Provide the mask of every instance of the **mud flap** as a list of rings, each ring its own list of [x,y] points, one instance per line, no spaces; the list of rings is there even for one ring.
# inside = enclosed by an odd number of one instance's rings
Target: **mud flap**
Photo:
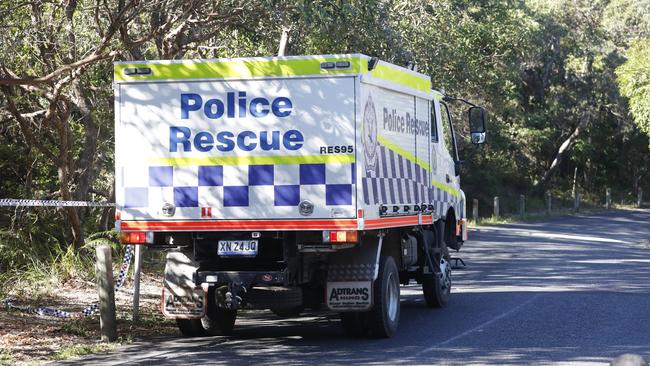
[[[377,278],[379,269],[379,260],[382,242],[382,236],[374,240],[365,240],[356,247],[350,249],[342,250],[332,254],[329,259],[326,292],[326,302],[328,309],[336,311],[366,311],[371,309],[373,305],[373,281]]]
[[[205,314],[207,303],[207,289],[196,285],[193,279],[198,268],[198,264],[183,252],[169,252],[166,259],[165,272],[163,284],[161,309],[163,314],[167,317],[172,318],[191,319],[202,318]]]
[[[202,318],[205,314],[206,308],[207,292],[200,287],[196,288],[182,287],[176,286],[164,281],[162,296],[163,301],[162,306],[162,313],[169,318],[192,319]]]

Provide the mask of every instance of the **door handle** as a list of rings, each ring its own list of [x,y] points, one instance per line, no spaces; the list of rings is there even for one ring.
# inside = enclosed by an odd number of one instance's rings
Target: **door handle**
[[[451,183],[451,179],[449,175],[450,174],[446,174],[446,181],[447,183]]]

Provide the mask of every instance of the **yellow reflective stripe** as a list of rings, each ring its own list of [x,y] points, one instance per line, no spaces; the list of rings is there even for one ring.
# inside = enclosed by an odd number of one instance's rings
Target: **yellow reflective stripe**
[[[431,84],[429,79],[423,75],[421,76],[410,73],[384,64],[380,61],[370,73],[371,76],[406,86],[410,88],[418,90],[425,93],[431,93]]]
[[[234,156],[212,157],[196,157],[174,158],[152,158],[147,160],[151,164],[156,164],[162,166],[199,166],[203,165],[207,166],[214,165],[268,165],[291,164],[320,164],[343,163],[355,163],[355,158],[354,154],[338,154],[336,155],[316,155],[294,156]]]
[[[381,144],[410,161],[415,163],[420,166],[425,170],[430,172],[430,168],[428,164],[425,160],[418,158],[413,154],[406,150],[400,147],[396,144],[391,141],[380,135],[377,135],[377,141]],[[460,197],[460,191],[452,186],[447,185],[432,178],[431,183],[434,187],[438,188],[450,194],[455,197]]]
[[[360,73],[361,69],[361,58],[333,58],[313,57],[305,59],[289,59],[255,60],[245,59],[225,61],[206,61],[184,60],[180,62],[118,64],[114,64],[114,81],[188,79],[223,78],[242,78],[276,76],[345,74]],[[321,69],[320,62],[334,62],[337,61],[350,61],[351,65],[350,69]],[[123,73],[125,68],[151,68],[151,75],[138,75],[128,76]]]
[[[450,194],[455,197],[460,197],[460,191],[456,189],[453,187],[447,185],[434,179],[432,179],[431,184],[437,188],[438,188]]]
[[[389,140],[383,136],[377,134],[377,141],[381,144],[410,161],[416,164],[421,166],[424,170],[430,171],[430,168],[428,162],[418,157]]]

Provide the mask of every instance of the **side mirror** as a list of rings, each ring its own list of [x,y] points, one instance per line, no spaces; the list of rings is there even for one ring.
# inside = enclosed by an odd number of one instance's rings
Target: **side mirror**
[[[486,113],[484,108],[476,106],[469,108],[469,119],[471,138],[471,142],[477,145],[482,144],[486,142]]]

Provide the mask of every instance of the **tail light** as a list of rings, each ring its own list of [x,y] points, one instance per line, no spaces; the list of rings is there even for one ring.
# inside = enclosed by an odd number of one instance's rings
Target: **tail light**
[[[358,231],[323,231],[323,243],[330,243],[334,244],[341,243],[358,243]]]
[[[120,239],[121,243],[126,244],[152,244],[154,235],[150,230],[146,232],[120,232]]]

